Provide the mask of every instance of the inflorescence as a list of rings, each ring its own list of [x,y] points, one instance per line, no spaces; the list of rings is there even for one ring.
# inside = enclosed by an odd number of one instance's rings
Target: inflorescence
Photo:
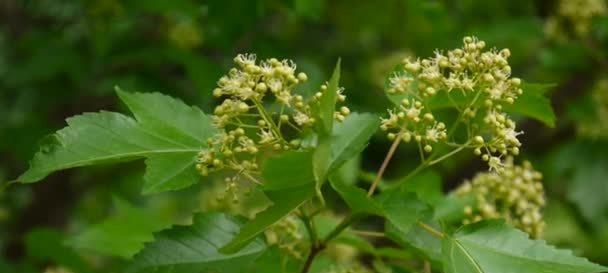
[[[608,8],[604,0],[560,0],[557,6],[556,14],[548,18],[545,26],[545,30],[548,36],[563,40],[568,37],[570,33],[577,37],[584,37],[588,35],[591,29],[594,17],[608,14]]]
[[[317,122],[312,110],[327,89],[327,84],[322,85],[319,92],[307,100],[294,89],[309,78],[302,72],[296,73],[296,64],[290,60],[269,59],[258,63],[254,54],[241,54],[234,58],[236,66],[218,80],[218,87],[213,90],[213,95],[224,100],[215,109],[212,117],[216,127],[220,129],[220,133],[208,139],[209,148],[203,150],[199,153],[196,168],[204,177],[212,172],[224,169],[234,170],[238,174],[233,178],[227,178],[227,184],[231,187],[238,187],[236,176],[243,176],[256,183],[260,183],[255,179],[258,169],[257,157],[261,150],[267,149],[282,151],[297,149],[301,147],[300,133],[311,128]],[[350,111],[347,107],[343,106],[333,114],[336,120],[343,121]],[[341,87],[337,92],[338,101],[343,102],[346,98]]]
[[[491,169],[498,170],[502,169],[502,158],[509,155],[518,155],[521,144],[516,137],[523,132],[516,131],[515,122],[509,118],[503,110],[503,104],[513,104],[522,93],[520,78],[511,78],[511,68],[508,62],[511,52],[507,49],[498,50],[494,49],[486,50],[486,43],[474,37],[465,37],[463,47],[444,52],[436,51],[434,57],[420,60],[405,59],[401,70],[393,74],[389,79],[387,93],[404,97],[397,109],[389,110],[389,117],[382,119],[381,129],[388,132],[389,139],[400,137],[404,142],[416,141],[425,152],[433,151],[433,144],[442,142],[454,146],[472,148],[476,154],[481,156],[483,160],[488,162]],[[432,99],[445,98],[460,114],[450,129],[436,118],[431,107]],[[466,125],[468,140],[463,143],[451,143],[452,132],[461,122]]]
[[[464,197],[472,194],[474,198],[474,205],[464,207],[465,218],[463,224],[480,221],[486,219],[503,218],[512,225],[528,233],[535,238],[539,238],[542,234],[545,225],[542,215],[542,209],[545,203],[543,186],[541,182],[542,174],[534,170],[529,162],[525,162],[520,166],[513,164],[513,160],[510,158],[505,161],[505,168],[503,172],[499,173],[486,172],[477,174],[471,181],[465,181],[456,191],[457,196]]]
[[[296,259],[301,260],[303,259],[307,246],[305,242],[303,233],[300,227],[301,225],[298,217],[294,215],[289,215],[273,225],[265,231],[266,242],[270,245],[275,245],[285,253]]]

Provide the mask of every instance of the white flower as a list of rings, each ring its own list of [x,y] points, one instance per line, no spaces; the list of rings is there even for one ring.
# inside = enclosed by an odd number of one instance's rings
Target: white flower
[[[383,126],[383,128],[391,128],[397,126],[398,121],[398,117],[394,112],[393,110],[388,110],[389,117],[387,118],[381,118],[381,126]]]
[[[494,171],[499,172],[503,170],[504,165],[499,157],[493,156],[491,156],[488,161],[489,169],[490,171]]]
[[[268,77],[274,74],[275,68],[268,62],[263,62],[260,67],[260,70],[262,74],[263,75],[267,77]]]
[[[396,73],[396,72],[389,78],[389,82],[392,92],[397,93],[402,93],[408,90],[409,85],[413,80],[412,78],[405,74],[401,73]]]
[[[267,84],[271,91],[275,93],[279,92],[283,87],[283,83],[280,79],[274,78],[272,78],[268,80]]]
[[[295,72],[297,66],[296,65],[292,60],[284,60],[280,63],[282,63],[282,68],[285,74],[289,75],[293,75]]]
[[[292,96],[290,92],[285,91],[281,91],[276,94],[277,101],[282,104],[288,106],[290,106],[290,103],[292,99]]]
[[[408,118],[413,119],[418,118],[421,112],[421,110],[413,105],[412,106],[406,109],[406,114]]]
[[[274,135],[269,131],[267,130],[262,129],[258,135],[260,138],[259,143],[261,144],[265,144],[272,143],[275,139]]]
[[[302,125],[308,124],[310,121],[310,117],[307,115],[299,111],[296,111],[293,117],[295,122],[299,125],[301,126]]]
[[[236,63],[245,67],[249,65],[255,65],[256,57],[256,55],[254,54],[238,54],[234,59],[234,60]]]
[[[512,144],[516,146],[520,146],[520,142],[517,138],[517,136],[523,134],[523,131],[516,132],[513,127],[511,127],[503,129],[502,133],[504,136],[505,141]]]

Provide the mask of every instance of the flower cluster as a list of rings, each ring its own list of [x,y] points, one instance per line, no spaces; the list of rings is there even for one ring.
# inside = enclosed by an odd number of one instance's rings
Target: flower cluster
[[[245,217],[249,219],[253,219],[257,213],[265,209],[268,205],[266,197],[252,186],[245,183],[241,183],[233,177],[222,180],[220,179],[215,179],[209,183],[205,189],[200,192],[200,198],[201,202],[200,207],[203,211],[218,211],[227,213],[233,215],[237,215]]]
[[[562,0],[558,3],[556,14],[548,18],[545,27],[546,33],[551,37],[562,39],[568,36],[566,34],[572,32],[576,37],[585,37],[590,31],[593,18],[597,16],[607,15],[608,9],[605,0]]]
[[[307,100],[295,92],[296,86],[308,79],[307,75],[302,72],[296,74],[296,64],[290,60],[278,60],[274,58],[257,63],[255,55],[241,54],[234,58],[236,66],[218,80],[218,87],[213,90],[213,95],[224,100],[215,108],[213,118],[215,126],[219,128],[221,132],[207,140],[210,148],[202,150],[199,154],[197,168],[204,177],[211,172],[228,168],[237,172],[237,176],[244,176],[254,182],[259,183],[254,177],[258,170],[257,156],[264,149],[273,149],[277,151],[291,150],[300,148],[301,141],[298,137],[299,133],[309,128],[315,123],[315,118],[312,112],[315,105],[323,95],[322,91],[327,90],[327,85],[322,85],[319,91],[311,98]],[[351,111],[344,106],[334,113],[335,120],[342,121]],[[337,91],[338,101],[344,101],[346,97],[342,93],[342,88]]]
[[[388,139],[393,140],[399,135],[404,142],[409,142],[413,139],[417,142],[424,146],[425,152],[431,152],[432,148],[431,144],[440,141],[446,140],[447,136],[445,123],[441,122],[437,122],[430,111],[424,112],[424,107],[421,102],[414,99],[403,99],[399,110],[395,111],[389,109],[389,116],[381,120],[381,129],[385,131],[392,130],[396,130],[396,132],[388,132]]]
[[[541,182],[542,174],[534,170],[529,162],[525,162],[520,166],[513,164],[512,158],[505,160],[505,170],[500,173],[479,173],[470,181],[465,181],[456,191],[457,196],[465,197],[472,194],[474,198],[474,205],[465,207],[464,211],[466,218],[463,223],[476,222],[485,219],[504,218],[507,222],[537,238],[541,236],[545,225],[541,211],[545,203],[543,186]]]
[[[436,51],[434,57],[420,60],[405,59],[401,70],[395,73],[389,78],[386,92],[391,96],[403,97],[398,109],[390,110],[387,118],[382,119],[381,129],[388,131],[388,138],[401,137],[406,143],[413,139],[421,145],[425,151],[431,152],[433,143],[441,142],[475,149],[475,153],[489,163],[491,169],[501,169],[501,158],[510,154],[517,155],[521,144],[516,137],[522,133],[515,130],[515,123],[503,111],[503,105],[512,104],[523,91],[520,87],[521,82],[520,78],[511,78],[511,68],[508,62],[511,52],[507,49],[498,50],[494,49],[485,50],[486,44],[474,37],[464,37],[464,46],[446,52]],[[437,121],[433,114],[434,104],[439,100],[443,100],[459,112],[458,118],[448,131],[444,122]],[[451,134],[460,122],[466,125],[467,141],[461,144],[450,142]]]
[[[359,261],[359,251],[354,247],[348,244],[336,242],[333,242],[327,246],[325,253],[332,263],[327,269],[322,272],[326,273],[368,273],[373,272]]]
[[[273,225],[265,231],[266,242],[270,245],[276,245],[280,250],[294,258],[299,260],[303,259],[306,248],[306,242],[300,228],[300,223],[298,217],[294,215],[289,215]]]
[[[608,137],[608,79],[600,79],[595,85],[592,91],[592,107],[589,107],[594,111],[593,115],[586,115],[577,122],[577,130],[580,135],[595,138],[604,138]]]

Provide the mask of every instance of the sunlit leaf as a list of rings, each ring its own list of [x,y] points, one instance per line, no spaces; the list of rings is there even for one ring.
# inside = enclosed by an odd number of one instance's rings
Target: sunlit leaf
[[[205,140],[216,132],[207,116],[196,107],[189,107],[180,101],[158,93],[127,93],[119,90],[118,94],[134,114],[136,119],[117,113],[110,112],[88,113],[67,119],[68,126],[55,134],[50,143],[44,144],[30,163],[30,169],[19,177],[19,182],[28,183],[39,181],[54,171],[78,167],[106,163],[113,163],[147,157],[148,169],[145,176],[144,192],[149,193],[180,189],[194,184],[198,178],[194,167],[196,155],[202,148],[207,146]]]

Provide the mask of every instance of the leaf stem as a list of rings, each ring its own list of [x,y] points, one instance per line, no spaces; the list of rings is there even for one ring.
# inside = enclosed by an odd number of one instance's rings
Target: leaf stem
[[[377,187],[380,182],[385,171],[388,165],[400,143],[402,138],[402,134],[398,134],[392,144],[379,170],[375,180],[374,181],[370,187],[368,191],[368,196],[372,196]]]
[[[424,273],[432,273],[431,265],[429,261],[427,260],[425,260],[424,263]]]
[[[300,208],[300,216],[302,220],[309,235],[311,246],[313,246],[318,243],[318,236],[311,217],[305,213],[304,209]]]
[[[251,175],[248,173],[244,171],[245,172],[242,172],[243,175],[253,182],[258,185],[263,185],[260,181],[256,179]]]
[[[404,183],[406,182],[420,172],[425,169],[428,165],[426,161],[418,165],[415,169],[408,173],[408,174],[405,178],[401,179],[398,183],[390,184],[387,188],[388,190],[396,188],[400,186]]]
[[[5,190],[9,187],[14,184],[19,183],[18,179],[16,179],[14,180],[8,181],[4,183],[0,184],[0,194],[4,193]]]
[[[417,142],[418,150],[421,162],[425,162],[426,160],[424,154],[424,153],[421,142]]]
[[[344,230],[350,226],[353,223],[360,218],[359,216],[352,214],[350,214],[344,218],[327,236],[323,239],[322,244],[324,245],[336,237]]]
[[[441,239],[445,237],[445,236],[442,232],[438,231],[432,227],[420,221],[417,221],[417,224],[426,231],[430,234],[436,237]]]
[[[324,245],[313,245],[311,248],[310,252],[306,259],[304,264],[300,272],[303,273],[307,273],[310,269],[311,265],[315,258],[325,247]]]
[[[416,175],[423,170],[444,160],[456,154],[465,148],[468,143],[467,143],[453,150],[437,159],[433,160],[434,156],[433,154],[420,164],[413,170],[407,174],[407,176],[396,183],[387,186],[387,190],[396,188],[400,186]]]
[[[258,100],[254,99],[252,99],[258,111],[264,120],[269,125],[271,130],[275,133],[276,137],[280,139],[281,141],[286,142],[283,137],[280,131],[273,120],[272,119],[267,113],[264,108],[264,107]]]
[[[431,166],[440,162],[445,159],[446,159],[455,154],[459,152],[465,148],[468,143],[466,144],[461,146],[455,149],[439,158],[431,161],[428,161],[427,165],[430,166]]]
[[[459,115],[455,121],[454,122],[451,129],[449,131],[447,135],[447,138],[450,139],[453,135],[455,132],[457,128],[459,123],[463,120],[465,114],[464,111],[458,110],[459,111]],[[472,100],[465,109],[467,109],[473,106],[477,101],[480,96],[481,92],[478,92]]]
[[[311,245],[311,250],[302,268],[301,273],[305,273],[309,270],[312,263],[314,259],[321,251],[325,249],[328,243],[336,237],[344,230],[349,227],[349,226],[360,218],[360,215],[350,214],[344,218],[325,238],[315,244]]]
[[[371,231],[355,230],[351,230],[352,233],[363,236],[372,237],[385,237],[385,234],[381,232]]]

